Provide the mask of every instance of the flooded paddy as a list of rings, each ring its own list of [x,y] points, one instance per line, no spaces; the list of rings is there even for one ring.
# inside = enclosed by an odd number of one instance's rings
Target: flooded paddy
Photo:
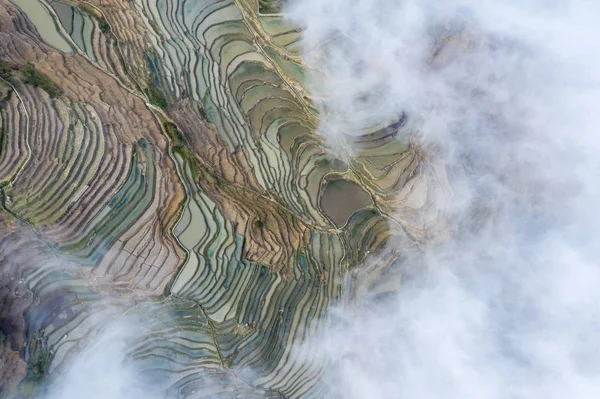
[[[37,0],[9,0],[22,10],[32,22],[40,35],[45,42],[63,52],[71,52],[72,49],[68,42],[62,37],[58,30],[54,20],[44,5]]]
[[[341,227],[345,225],[348,219],[353,213],[362,208],[372,205],[371,199],[368,193],[361,187],[357,184],[349,180],[343,179],[337,179],[326,182],[323,190],[320,202],[321,208],[326,215],[334,222],[337,227]]]

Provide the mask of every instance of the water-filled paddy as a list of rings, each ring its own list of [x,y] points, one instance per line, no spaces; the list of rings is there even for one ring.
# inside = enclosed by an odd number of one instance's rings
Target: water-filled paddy
[[[357,184],[351,181],[343,179],[332,180],[327,182],[321,198],[321,206],[325,214],[339,227],[345,225],[348,219],[354,212],[371,204],[371,200],[368,194]]]
[[[37,0],[10,0],[23,11],[35,26],[42,39],[52,46],[63,52],[68,52],[73,51],[71,47],[58,31],[54,20],[47,9]]]

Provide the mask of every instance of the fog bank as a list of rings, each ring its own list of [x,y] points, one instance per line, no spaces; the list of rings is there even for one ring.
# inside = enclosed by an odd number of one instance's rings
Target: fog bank
[[[393,265],[406,277],[393,295],[368,297],[358,303],[351,300],[337,312],[341,322],[324,335],[322,349],[336,367],[330,388],[343,398],[596,398],[600,393],[600,268],[600,248],[595,241],[600,234],[598,137],[600,93],[600,45],[593,39],[600,36],[595,16],[600,15],[600,4],[589,1],[440,1],[434,2],[368,0],[290,1],[285,13],[304,28],[305,63],[326,72],[325,84],[311,82],[322,116],[321,133],[337,145],[348,134],[355,135],[391,123],[404,111],[408,116],[408,130],[419,135],[422,146],[435,146],[446,166],[454,194],[442,208],[451,221],[451,240],[440,246],[428,247],[418,259]]]

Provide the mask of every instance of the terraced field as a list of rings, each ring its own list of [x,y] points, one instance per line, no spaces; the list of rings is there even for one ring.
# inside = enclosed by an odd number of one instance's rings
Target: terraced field
[[[328,397],[326,381],[330,366],[316,348],[320,331],[331,322],[331,307],[358,295],[350,276],[374,283],[399,254],[383,261],[373,271],[359,268],[366,257],[378,255],[393,234],[390,223],[399,228],[406,253],[419,251],[444,224],[434,203],[449,192],[443,170],[414,144],[405,114],[395,124],[346,139],[345,144],[357,156],[351,157],[320,136],[320,111],[306,84],[325,76],[302,63],[301,31],[282,17],[279,1],[221,0],[51,0],[0,0],[1,144],[0,151],[0,268],[2,308],[0,320],[0,364],[9,365],[10,379],[0,371],[0,394],[31,398],[67,373],[72,360],[113,324],[126,317],[140,320],[142,331],[127,339],[127,357],[158,393],[167,397]]]

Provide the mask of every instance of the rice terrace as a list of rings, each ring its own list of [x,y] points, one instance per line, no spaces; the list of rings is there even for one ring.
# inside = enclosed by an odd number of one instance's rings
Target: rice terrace
[[[420,281],[418,271],[431,269],[430,252],[457,237],[486,237],[504,207],[490,188],[472,189],[468,206],[449,205],[465,185],[451,183],[467,175],[484,182],[483,169],[524,196],[534,184],[517,164],[477,155],[451,146],[423,134],[431,125],[389,100],[401,83],[410,91],[412,79],[386,72],[386,62],[401,59],[411,46],[381,52],[356,25],[328,24],[326,0],[317,18],[326,28],[306,22],[316,1],[285,0],[0,0],[0,398],[74,399],[79,398],[431,398],[399,394],[339,393],[353,384],[344,376],[368,368],[354,347],[377,336],[364,314],[387,314],[404,281]],[[456,57],[472,60],[480,52],[517,47],[462,27],[436,23],[415,74],[427,82],[450,69]],[[365,2],[335,1],[341,13],[358,22]],[[486,126],[508,119],[485,110]],[[381,362],[375,349],[373,365],[402,365],[401,359]],[[476,92],[481,105],[489,99],[485,90]],[[472,144],[472,137],[463,131],[455,136]],[[372,27],[386,27],[385,14]],[[428,91],[421,98],[440,98]],[[430,104],[414,100],[415,108]]]

